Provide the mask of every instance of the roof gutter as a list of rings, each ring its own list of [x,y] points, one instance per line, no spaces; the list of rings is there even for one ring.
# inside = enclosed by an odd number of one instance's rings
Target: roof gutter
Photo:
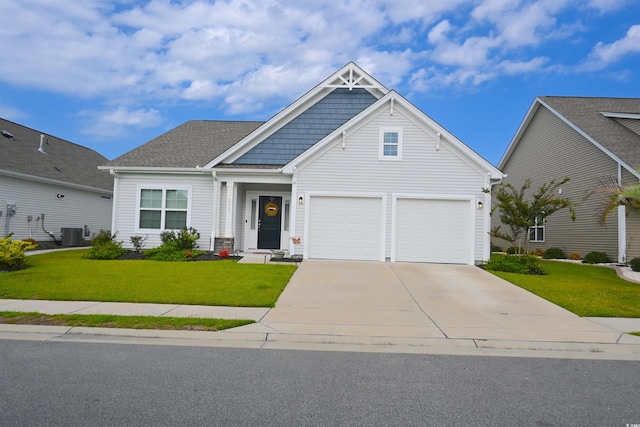
[[[112,189],[105,189],[77,184],[72,183],[64,181],[41,177],[39,177],[32,175],[0,169],[0,175],[3,175],[27,180],[61,186],[104,194],[113,194]]]
[[[161,173],[176,174],[207,174],[211,173],[211,169],[205,169],[201,167],[189,168],[154,167],[137,167],[115,166],[98,166],[98,170],[107,170],[112,175],[122,172],[140,173],[145,174],[157,174]]]

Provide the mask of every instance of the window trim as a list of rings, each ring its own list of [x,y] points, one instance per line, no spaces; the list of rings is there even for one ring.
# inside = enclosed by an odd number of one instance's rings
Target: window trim
[[[379,131],[379,160],[392,161],[398,161],[402,160],[403,138],[403,129],[400,127],[381,127]],[[397,133],[398,139],[397,144],[385,144],[384,138],[386,133]],[[397,155],[395,156],[385,155],[384,152],[385,145],[397,145]]]
[[[176,230],[172,228],[169,229],[165,227],[166,223],[166,211],[186,211],[186,227],[191,227],[192,197],[192,187],[190,186],[167,184],[143,184],[137,184],[136,189],[135,222],[135,232],[155,233],[159,233],[170,230]],[[142,190],[162,190],[162,207],[159,209],[152,209],[161,211],[160,228],[146,228],[140,227],[140,214],[142,210],[149,210],[141,208],[141,200]],[[166,204],[166,195],[167,191],[187,191],[187,209],[177,209],[175,208],[167,209]]]

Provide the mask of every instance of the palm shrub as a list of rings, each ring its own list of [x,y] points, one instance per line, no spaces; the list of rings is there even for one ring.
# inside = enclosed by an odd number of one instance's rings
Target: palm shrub
[[[550,247],[543,253],[542,258],[547,259],[565,259],[566,257],[564,252],[562,249],[555,247]]]
[[[17,270],[26,267],[26,257],[25,252],[36,247],[32,242],[17,240],[12,240],[11,237],[14,233],[10,233],[4,238],[0,238],[0,271],[8,271]]]

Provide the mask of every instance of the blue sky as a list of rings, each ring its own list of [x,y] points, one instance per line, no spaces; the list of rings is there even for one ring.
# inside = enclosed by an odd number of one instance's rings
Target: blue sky
[[[0,1],[0,37],[0,117],[91,148],[112,159],[189,120],[266,120],[344,65],[352,60],[390,89],[394,89],[492,163],[497,164],[536,95],[640,97],[640,0],[232,0],[228,1],[44,0],[4,0]]]

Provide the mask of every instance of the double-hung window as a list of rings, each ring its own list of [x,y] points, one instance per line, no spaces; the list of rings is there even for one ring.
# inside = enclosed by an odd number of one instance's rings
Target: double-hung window
[[[382,160],[401,160],[402,154],[402,128],[380,128],[379,157]]]
[[[529,238],[530,242],[544,242],[545,234],[544,220],[541,216],[536,216],[533,226],[529,230]]]
[[[138,225],[140,229],[156,229],[169,230],[182,229],[187,227],[187,222],[189,202],[189,190],[183,189],[163,189],[141,188],[139,194],[139,221]]]

